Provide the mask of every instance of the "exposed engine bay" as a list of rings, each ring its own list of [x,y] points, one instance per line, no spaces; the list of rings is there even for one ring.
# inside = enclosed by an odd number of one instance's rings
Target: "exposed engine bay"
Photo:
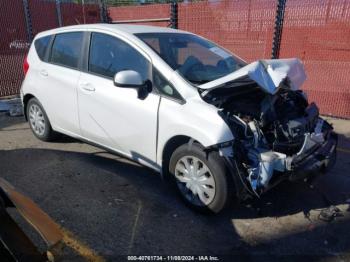
[[[314,103],[309,104],[306,96],[301,90],[291,90],[288,81],[282,82],[279,89],[273,94],[267,92],[258,86],[256,82],[243,77],[240,82],[236,80],[232,83],[226,83],[224,88],[217,88],[205,96],[204,100],[214,105],[219,109],[219,113],[231,129],[234,137],[233,148],[233,155],[243,171],[246,180],[255,194],[259,195],[270,187],[271,181],[287,173],[292,177],[300,163],[304,161],[307,156],[322,146],[331,134],[332,128],[328,123],[319,117],[319,110]],[[309,165],[324,165],[325,162],[320,162],[311,160]],[[235,85],[234,88],[226,88],[230,84]],[[333,152],[335,148],[327,149]]]

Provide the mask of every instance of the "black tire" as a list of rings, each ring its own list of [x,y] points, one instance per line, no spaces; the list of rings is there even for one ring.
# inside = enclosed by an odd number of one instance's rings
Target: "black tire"
[[[31,98],[28,102],[26,109],[26,113],[28,120],[29,125],[34,135],[39,139],[46,142],[55,140],[57,136],[57,135],[53,130],[51,126],[50,122],[44,109],[40,102],[35,98]],[[43,127],[44,131],[42,133],[38,131],[35,130],[35,126],[32,123],[30,116],[30,110],[36,107],[37,107],[41,110],[42,114],[43,122]]]
[[[176,188],[181,197],[185,202],[189,206],[197,211],[203,212],[218,213],[224,209],[230,202],[232,194],[234,187],[230,179],[228,179],[227,173],[227,169],[224,161],[222,157],[216,152],[205,152],[203,148],[198,143],[194,143],[190,146],[185,144],[177,148],[173,153],[170,160],[169,167],[169,171]],[[183,191],[186,190],[181,182],[176,178],[175,171],[177,163],[182,159],[188,156],[192,156],[198,159],[204,163],[209,169],[211,174],[214,179],[215,183],[215,192],[214,197],[211,202],[206,204],[201,201],[198,204],[199,197],[191,192],[193,197],[195,196],[198,198],[197,203],[191,202]]]

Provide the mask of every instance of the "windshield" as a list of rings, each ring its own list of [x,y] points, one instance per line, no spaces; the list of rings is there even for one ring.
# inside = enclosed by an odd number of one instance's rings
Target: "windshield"
[[[183,33],[143,33],[135,35],[138,37],[148,45],[172,68],[180,73],[187,80],[195,84],[203,84],[219,78],[231,73],[246,65],[244,62],[227,51],[209,41],[195,35]]]

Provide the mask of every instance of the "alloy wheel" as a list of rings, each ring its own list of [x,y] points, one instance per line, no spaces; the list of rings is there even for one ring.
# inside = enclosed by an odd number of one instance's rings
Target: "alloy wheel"
[[[31,104],[29,110],[29,121],[33,131],[39,136],[43,136],[45,132],[45,119],[44,114],[40,107],[36,104]]]

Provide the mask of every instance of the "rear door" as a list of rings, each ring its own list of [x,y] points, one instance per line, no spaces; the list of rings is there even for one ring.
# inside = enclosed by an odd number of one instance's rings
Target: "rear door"
[[[150,93],[146,98],[142,99],[138,98],[138,90],[134,88],[121,88],[114,85],[113,78],[116,73],[123,70],[133,70],[139,72],[144,81],[151,79],[151,70],[152,66],[149,58],[140,50],[123,40],[112,35],[94,32],[91,35],[90,49],[86,65],[85,72],[82,73],[78,86],[79,115],[81,131],[84,137],[94,142],[105,146],[128,156],[146,165],[154,166],[156,158],[157,124],[157,114],[160,98],[157,93]]]
[[[41,81],[40,87],[41,101],[46,111],[55,130],[63,132],[72,135],[79,135],[80,132],[78,116],[77,93],[77,86],[80,75],[82,49],[84,36],[84,32],[68,32],[55,35],[48,58],[48,63],[41,63],[39,70]]]

